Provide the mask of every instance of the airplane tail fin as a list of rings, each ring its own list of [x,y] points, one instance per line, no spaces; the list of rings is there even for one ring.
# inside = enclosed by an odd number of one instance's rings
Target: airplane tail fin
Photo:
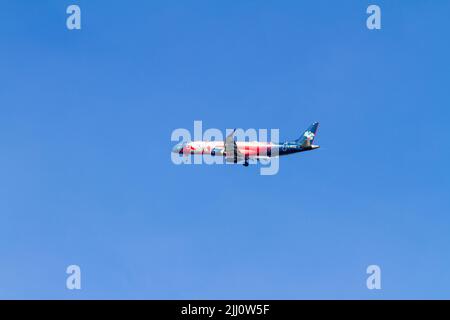
[[[309,126],[304,132],[302,136],[298,139],[297,138],[296,143],[304,148],[313,148],[313,144],[314,139],[318,128],[319,124],[318,122],[315,122]],[[319,146],[314,146],[315,147],[317,148]]]

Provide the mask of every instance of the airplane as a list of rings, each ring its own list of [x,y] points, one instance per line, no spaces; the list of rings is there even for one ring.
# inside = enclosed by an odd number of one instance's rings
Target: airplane
[[[172,152],[185,156],[192,155],[199,155],[208,154],[212,156],[221,156],[225,158],[226,162],[237,163],[244,160],[243,165],[247,167],[250,159],[263,160],[267,160],[273,157],[286,155],[318,149],[321,146],[313,144],[319,124],[318,122],[313,122],[303,133],[301,137],[295,140],[282,143],[275,144],[271,142],[245,141],[235,141],[234,136],[236,129],[226,137],[225,141],[199,141],[181,142],[173,147]]]

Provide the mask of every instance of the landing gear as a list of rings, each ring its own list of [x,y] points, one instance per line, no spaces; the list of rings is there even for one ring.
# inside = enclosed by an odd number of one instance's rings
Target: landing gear
[[[247,157],[245,157],[243,165],[246,167],[250,166],[249,165],[249,161],[248,163],[249,158]]]

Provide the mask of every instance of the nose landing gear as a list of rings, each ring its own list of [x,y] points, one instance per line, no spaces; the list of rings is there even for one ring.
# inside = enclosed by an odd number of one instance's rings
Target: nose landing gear
[[[249,161],[248,163],[249,157],[245,157],[243,165],[246,167],[250,166],[249,165]]]

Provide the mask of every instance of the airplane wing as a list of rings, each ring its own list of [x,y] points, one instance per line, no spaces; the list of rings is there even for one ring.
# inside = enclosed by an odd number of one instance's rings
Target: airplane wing
[[[245,159],[244,155],[240,152],[234,139],[234,134],[236,130],[235,128],[232,133],[227,136],[224,142],[224,146],[225,148],[224,152],[226,157],[226,161],[228,162],[232,162],[236,163],[240,160]]]

